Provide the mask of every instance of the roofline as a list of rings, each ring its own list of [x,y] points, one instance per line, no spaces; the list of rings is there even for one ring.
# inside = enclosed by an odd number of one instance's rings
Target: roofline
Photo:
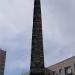
[[[62,63],[69,60],[73,58],[75,58],[75,56],[73,56],[71,57],[66,59],[62,61],[55,64],[48,67],[47,68],[51,67],[58,64]]]

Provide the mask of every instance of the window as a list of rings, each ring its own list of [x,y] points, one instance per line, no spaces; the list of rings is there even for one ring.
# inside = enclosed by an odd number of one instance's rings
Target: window
[[[75,63],[74,65],[74,71],[75,69]]]
[[[56,75],[59,75],[57,72]]]
[[[59,74],[61,74],[62,70],[63,69],[59,69]]]
[[[55,73],[57,72],[53,71],[53,75],[55,75]]]
[[[66,67],[65,70],[65,75],[70,75],[72,72],[72,70],[70,66],[68,67]]]

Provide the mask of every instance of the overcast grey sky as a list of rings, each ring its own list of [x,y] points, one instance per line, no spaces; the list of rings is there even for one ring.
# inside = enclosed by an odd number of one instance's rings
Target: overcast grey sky
[[[25,72],[29,71],[30,61],[31,43],[32,30],[33,18],[33,14],[34,0],[0,0],[0,47],[7,51],[6,65],[5,70],[5,75],[20,75],[24,72]],[[43,33],[44,47],[45,61],[45,65],[46,67],[56,63],[70,57],[75,55],[75,20],[75,0],[41,0],[42,13],[42,17]]]

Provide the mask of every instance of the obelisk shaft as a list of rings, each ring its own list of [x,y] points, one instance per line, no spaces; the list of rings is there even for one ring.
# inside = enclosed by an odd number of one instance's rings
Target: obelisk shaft
[[[43,43],[42,30],[42,22],[41,13],[41,9],[40,0],[35,0],[34,3],[34,10],[33,21],[33,25],[32,38],[32,43],[31,56],[31,62],[30,71],[30,75],[45,75],[44,61],[44,56],[43,47]]]

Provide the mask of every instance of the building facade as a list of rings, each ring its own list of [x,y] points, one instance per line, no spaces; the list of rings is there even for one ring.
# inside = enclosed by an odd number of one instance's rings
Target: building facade
[[[5,51],[1,49],[0,50],[0,75],[4,75],[5,62],[6,56],[6,51]]]
[[[53,75],[75,75],[75,56],[72,57],[61,62],[56,64],[49,67],[48,68],[48,69],[53,71]]]

